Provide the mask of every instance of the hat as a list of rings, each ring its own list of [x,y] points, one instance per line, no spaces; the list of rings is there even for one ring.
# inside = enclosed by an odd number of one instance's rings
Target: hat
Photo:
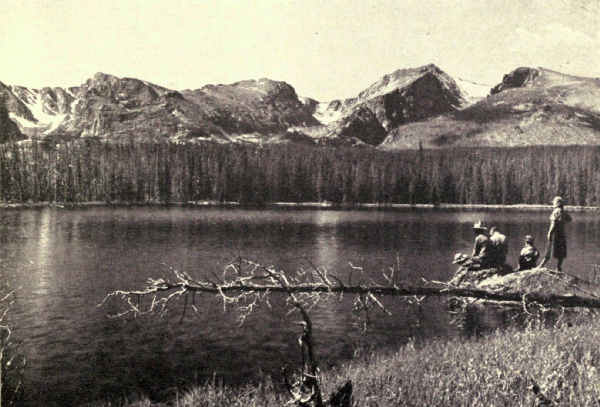
[[[486,228],[485,224],[480,221],[473,225],[473,229],[476,230],[486,230],[487,232],[487,226]]]
[[[533,236],[529,235],[526,235],[525,238],[525,242],[529,243],[533,243],[534,241],[534,240]]]
[[[555,196],[552,202],[552,203],[554,207],[562,206],[563,204],[563,198],[559,196]]]

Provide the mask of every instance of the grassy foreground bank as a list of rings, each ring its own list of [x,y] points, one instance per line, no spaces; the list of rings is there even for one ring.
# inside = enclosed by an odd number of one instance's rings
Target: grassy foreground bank
[[[375,353],[362,359],[349,362],[337,369],[323,373],[323,388],[327,396],[349,378],[354,386],[354,406],[537,406],[541,396],[536,396],[534,389],[539,386],[541,394],[558,405],[571,406],[600,406],[600,319],[596,318],[570,326],[564,324],[550,328],[510,329],[479,338],[434,341],[421,345],[410,343],[395,352]],[[166,405],[178,407],[206,406],[284,406],[288,399],[283,389],[268,380],[259,386],[232,388],[207,383],[183,393]],[[132,407],[160,406],[147,400],[142,400],[128,405]]]

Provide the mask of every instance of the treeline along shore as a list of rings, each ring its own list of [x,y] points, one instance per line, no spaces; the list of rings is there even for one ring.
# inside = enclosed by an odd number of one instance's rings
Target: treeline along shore
[[[600,206],[600,146],[493,148],[471,148],[386,152],[368,148],[351,148],[315,147],[299,145],[272,145],[266,146],[205,143],[186,144],[164,143],[118,143],[86,139],[57,144],[34,142],[0,145],[0,201],[7,203],[55,202],[64,203],[105,202],[109,203],[232,202],[251,205],[259,205],[275,202],[326,202],[334,204],[454,204],[477,205],[547,204],[555,194],[563,196],[570,205]]]

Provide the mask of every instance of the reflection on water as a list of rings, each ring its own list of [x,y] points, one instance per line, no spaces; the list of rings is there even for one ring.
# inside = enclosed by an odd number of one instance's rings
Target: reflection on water
[[[283,361],[298,361],[297,328],[282,308],[283,298],[273,297],[274,308],[263,308],[249,318],[244,326],[238,328],[236,312],[224,312],[217,298],[207,297],[197,304],[203,312],[187,316],[181,324],[178,309],[165,319],[152,316],[126,321],[106,318],[107,313],[118,311],[115,303],[101,309],[96,306],[108,291],[140,287],[149,276],[159,277],[173,267],[199,277],[208,277],[239,255],[288,270],[316,265],[342,277],[350,271],[349,263],[363,267],[365,276],[375,277],[398,262],[401,280],[415,283],[422,278],[446,279],[454,269],[449,262],[455,252],[470,252],[473,238],[472,224],[479,219],[499,227],[509,238],[509,257],[514,265],[525,234],[533,235],[542,251],[549,212],[407,210],[403,211],[263,210],[184,208],[96,208],[76,210],[7,210],[0,214],[0,271],[20,290],[11,318],[29,361],[27,382],[30,405],[71,405],[91,400],[142,392],[159,399],[170,395],[167,391],[216,375],[231,383],[251,379],[258,370],[277,373]],[[351,314],[351,297],[324,303],[313,310],[317,351],[325,367],[351,356],[360,343],[378,347],[403,343],[410,337],[452,336],[458,333],[449,323],[443,299],[428,299],[419,307],[393,297],[383,300],[393,313],[391,318],[374,312],[368,336],[361,336],[358,320]],[[569,227],[569,256],[566,263],[567,270],[586,278],[593,264],[600,264],[600,228],[595,215],[578,213]]]

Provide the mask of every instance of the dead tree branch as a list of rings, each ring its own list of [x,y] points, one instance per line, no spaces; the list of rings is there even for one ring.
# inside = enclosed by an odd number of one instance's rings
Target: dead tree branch
[[[170,293],[169,297],[156,299],[153,305],[158,306],[162,309],[175,297],[180,297],[187,293],[197,292],[211,294],[218,294],[224,299],[226,304],[239,302],[240,298],[248,294],[271,293],[298,294],[304,293],[317,294],[321,293],[348,294],[367,296],[429,297],[445,297],[449,296],[518,303],[522,303],[525,296],[527,302],[534,302],[548,306],[596,308],[600,308],[600,299],[570,295],[511,292],[498,293],[480,289],[454,287],[448,286],[412,286],[397,287],[374,284],[370,285],[347,285],[337,281],[331,284],[317,283],[302,283],[294,284],[284,287],[278,283],[270,281],[264,277],[260,277],[268,283],[258,284],[254,282],[257,278],[243,280],[225,281],[219,283],[207,282],[192,282],[178,278],[173,281],[149,279],[145,287],[140,290],[127,291],[123,290],[117,290],[110,293],[106,296],[100,305],[102,305],[112,297],[132,298],[134,296],[148,296],[163,293]],[[133,304],[129,305],[133,308],[126,312],[143,313]]]
[[[5,294],[0,300],[0,407],[5,406],[15,405],[21,397],[22,391],[23,376],[26,363],[26,359],[17,352],[18,345],[12,339],[12,331],[6,320],[10,309],[14,301],[15,291],[13,290]]]

